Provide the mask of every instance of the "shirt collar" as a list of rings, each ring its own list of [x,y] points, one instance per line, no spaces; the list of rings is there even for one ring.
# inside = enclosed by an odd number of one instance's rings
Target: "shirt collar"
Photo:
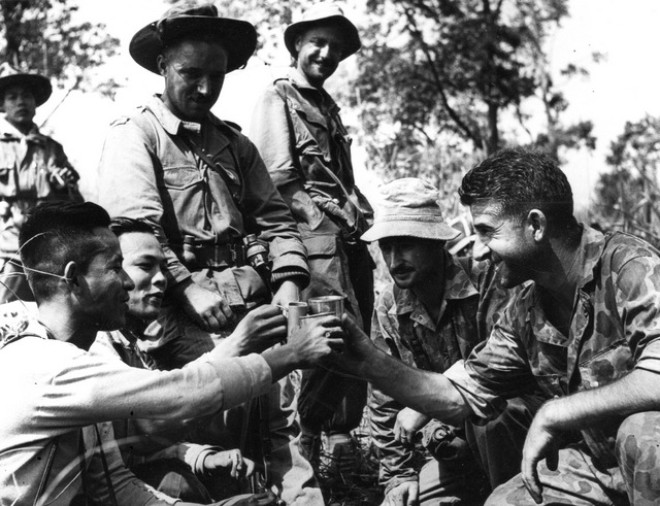
[[[606,237],[600,232],[588,226],[581,225],[582,233],[579,247],[576,252],[575,269],[582,274],[577,284],[577,289],[581,289],[594,279],[594,271],[599,261],[605,246]]]
[[[40,141],[43,136],[40,133],[38,127],[33,123],[30,130],[26,136],[16,128],[16,127],[6,120],[4,116],[0,116],[0,135],[5,138],[16,139],[24,139]]]
[[[160,95],[156,94],[150,98],[147,106],[155,116],[164,129],[171,135],[178,135],[181,129],[198,134],[201,133],[202,123],[185,121],[176,116],[163,102]],[[223,122],[212,114],[208,113],[205,120],[219,127],[224,127],[224,130],[231,131],[231,129]]]

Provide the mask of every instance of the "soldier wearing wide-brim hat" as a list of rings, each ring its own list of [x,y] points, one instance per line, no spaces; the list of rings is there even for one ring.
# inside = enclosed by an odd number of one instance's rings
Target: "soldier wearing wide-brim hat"
[[[451,256],[446,245],[461,233],[448,224],[440,206],[438,189],[420,178],[402,178],[381,185],[373,224],[361,239],[377,243],[382,253],[384,265],[392,279],[382,286],[375,307],[370,339],[376,344],[412,367],[441,373],[468,357],[472,350],[486,339],[512,294],[501,287],[495,264]],[[372,388],[368,403],[371,434],[381,462],[379,474],[385,495],[384,504],[393,504],[401,497],[408,497],[408,503],[439,504],[482,504],[485,491],[515,475],[519,471],[520,451],[532,413],[532,398],[528,406],[523,398],[510,401],[505,415],[487,424],[468,426],[489,481],[484,475],[468,444],[463,424],[453,426],[408,409],[376,388]],[[425,447],[425,462],[420,468],[415,462],[415,439]]]
[[[52,86],[49,79],[39,74],[22,72],[16,69],[7,63],[3,63],[0,67],[0,98],[4,98],[5,91],[13,87],[19,87],[24,88],[30,91],[34,98],[36,107],[38,107],[46,102],[52,93]]]
[[[214,347],[214,336],[227,337],[250,309],[267,301],[283,306],[298,299],[309,278],[304,247],[290,212],[270,178],[257,149],[237,126],[221,120],[210,111],[221,93],[226,74],[244,66],[255,49],[257,37],[254,27],[245,21],[221,17],[215,5],[188,1],[177,3],[160,18],[138,30],[129,44],[130,55],[140,66],[163,77],[164,91],[154,96],[130,116],[118,119],[110,128],[101,157],[98,183],[99,202],[114,217],[138,219],[150,225],[163,245],[168,283],[158,327],[150,328],[155,334],[148,344],[160,368],[179,368]],[[266,474],[288,504],[296,499],[322,502],[310,465],[300,457],[295,439],[297,431],[292,416],[286,419],[278,404],[271,409],[283,429],[273,438],[273,465]],[[254,234],[269,247],[268,260],[259,265],[260,272],[247,262],[243,240]],[[250,432],[258,426],[251,415],[245,429],[248,437],[246,456],[261,463],[268,448],[262,448],[262,438]],[[239,344],[237,349],[251,350],[255,339]]]
[[[342,295],[346,297],[346,306],[368,331],[373,304],[373,263],[365,244],[359,241],[371,212],[369,204],[356,187],[350,149],[351,138],[340,117],[339,107],[324,88],[325,81],[334,74],[340,63],[360,49],[361,43],[357,28],[336,3],[320,3],[312,6],[284,30],[284,42],[294,61],[294,66],[284,78],[276,79],[258,100],[252,119],[250,136],[259,149],[275,183],[293,212],[307,250],[312,276],[311,283],[303,294],[304,298],[327,295]],[[366,383],[319,370],[304,372],[299,407],[303,429],[302,444],[310,459],[318,462],[321,429],[330,434],[329,449],[336,457],[332,462],[345,461],[347,471],[357,460],[349,432],[360,424],[366,393]]]
[[[357,28],[347,17],[345,17],[342,10],[338,5],[330,3],[321,3],[313,6],[303,13],[302,19],[296,22],[292,23],[285,29],[284,36],[285,45],[291,55],[295,58],[298,52],[295,46],[297,39],[308,30],[314,27],[321,26],[333,26],[340,30],[343,46],[341,58],[342,60],[355,53],[361,48],[361,43]]]
[[[158,20],[148,24],[137,32],[132,38],[129,45],[129,52],[134,60],[140,65],[149,71],[160,74],[157,62],[158,57],[166,47],[187,36],[205,34],[220,41],[227,54],[227,73],[244,66],[255,50],[257,42],[257,33],[253,25],[246,21],[218,16],[217,8],[211,4],[200,5],[196,2],[187,1],[178,3],[170,9]]]
[[[34,300],[25,277],[18,253],[18,234],[26,215],[39,201],[49,199],[81,199],[77,188],[78,174],[70,165],[61,145],[51,138],[40,133],[38,127],[33,121],[37,107],[46,102],[52,93],[52,87],[49,79],[39,74],[21,71],[6,62],[0,65],[0,112],[4,113],[0,122],[0,304],[16,300]]]

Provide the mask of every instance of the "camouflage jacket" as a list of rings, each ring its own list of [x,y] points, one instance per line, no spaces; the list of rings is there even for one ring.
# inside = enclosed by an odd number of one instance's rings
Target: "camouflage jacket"
[[[445,278],[445,295],[437,325],[421,303],[410,290],[400,289],[391,284],[380,295],[373,317],[371,329],[371,336],[374,343],[412,367],[438,372],[443,372],[458,360],[467,358],[474,347],[485,339],[496,321],[500,311],[506,304],[508,295],[498,281],[495,268],[491,263],[475,262],[466,258],[454,258],[447,254]],[[393,430],[397,414],[403,406],[376,389],[372,389],[368,401],[372,437],[380,458],[379,480],[389,491],[403,481],[417,480],[416,456],[414,451],[395,441]],[[422,431],[424,443],[431,442],[432,436],[439,428],[442,433],[452,429],[433,419]]]
[[[535,384],[550,398],[604,385],[619,379],[636,367],[660,373],[660,253],[642,239],[618,232],[607,236],[585,227],[575,262],[582,267],[582,278],[577,286],[569,335],[565,337],[547,321],[540,303],[539,287],[531,283],[511,299],[486,344],[471,356],[465,365],[464,372],[451,377],[478,418],[494,418],[503,407],[502,399],[517,396],[526,392],[531,384]],[[622,417],[583,432],[582,436],[596,458],[604,465],[615,465],[613,442]]]

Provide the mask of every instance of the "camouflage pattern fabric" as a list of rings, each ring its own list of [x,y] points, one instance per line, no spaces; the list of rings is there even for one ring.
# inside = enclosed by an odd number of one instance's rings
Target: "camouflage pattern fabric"
[[[624,490],[622,477],[618,467],[602,469],[593,461],[584,444],[559,450],[559,463],[556,471],[550,471],[543,460],[538,467],[538,474],[542,485],[543,505],[604,506],[623,506],[629,504]],[[496,489],[486,502],[484,506],[536,506],[536,503],[524,486],[521,475],[518,475]]]
[[[650,506],[660,504],[660,453],[658,449],[660,445],[660,412],[654,411],[634,414],[625,419],[618,431],[616,443],[616,452],[628,496],[632,505],[639,506]]]
[[[604,468],[599,465],[598,461],[592,458],[588,447],[582,443],[560,450],[558,467],[556,471],[550,471],[543,460],[539,465],[538,470],[543,489],[543,504],[639,506],[652,506],[660,503],[660,453],[658,449],[660,442],[660,412],[654,411],[634,414],[626,418],[619,428],[616,440],[616,454],[619,466]],[[487,506],[503,505],[522,506],[536,504],[525,488],[519,474],[508,482],[496,489],[487,502]]]
[[[439,372],[443,372],[458,360],[467,358],[474,347],[485,339],[510,295],[500,285],[493,265],[485,262],[474,262],[470,259],[456,259],[447,254],[445,274],[444,301],[437,325],[421,303],[410,290],[399,289],[393,285],[386,287],[379,298],[372,322],[371,337],[375,344],[412,367]],[[393,430],[397,413],[403,406],[376,389],[372,389],[368,403],[372,437],[381,462],[379,476],[380,482],[386,486],[386,493],[404,481],[417,480],[419,464],[414,450],[395,441]],[[471,493],[479,487],[474,483],[464,488],[465,480],[459,479],[467,467],[476,470],[477,466],[471,454],[466,459],[450,462],[427,461],[421,472],[425,476],[434,476],[420,481],[420,501],[425,497],[436,500],[445,492],[458,500],[462,495]],[[421,432],[434,432],[445,425],[434,419]],[[452,434],[458,432],[457,440],[462,440],[462,427],[458,429],[445,426]]]
[[[549,398],[604,385],[620,378],[636,367],[660,373],[660,255],[651,245],[636,237],[620,233],[607,236],[585,227],[576,261],[584,274],[577,287],[574,311],[568,336],[562,334],[549,323],[541,307],[539,290],[531,283],[510,300],[486,344],[470,357],[465,365],[466,375],[454,381],[477,417],[491,419],[503,409],[503,399],[523,395],[534,383]],[[600,466],[612,467],[616,465],[614,438],[622,419],[618,418],[581,433]]]

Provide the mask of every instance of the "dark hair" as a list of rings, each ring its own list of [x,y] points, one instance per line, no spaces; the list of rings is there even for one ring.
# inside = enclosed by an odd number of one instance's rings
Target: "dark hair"
[[[134,219],[132,218],[120,217],[118,218],[113,218],[110,223],[109,227],[114,234],[119,238],[122,234],[131,233],[148,233],[155,236],[154,230],[144,221]]]
[[[576,222],[573,213],[573,194],[567,179],[555,160],[548,155],[519,148],[502,150],[492,155],[472,169],[464,176],[459,191],[461,203],[467,206],[480,202],[491,202],[501,204],[503,215],[524,220],[531,209],[535,208],[540,210],[545,214],[549,224],[558,228],[574,226]]]
[[[19,245],[21,260],[26,268],[27,278],[37,301],[48,298],[53,295],[56,284],[56,276],[62,276],[68,262],[73,261],[85,271],[97,253],[107,246],[92,232],[96,228],[108,228],[111,218],[103,208],[91,202],[77,203],[66,201],[49,201],[38,204],[30,213],[19,234]],[[36,271],[42,271],[50,274],[43,274]]]

